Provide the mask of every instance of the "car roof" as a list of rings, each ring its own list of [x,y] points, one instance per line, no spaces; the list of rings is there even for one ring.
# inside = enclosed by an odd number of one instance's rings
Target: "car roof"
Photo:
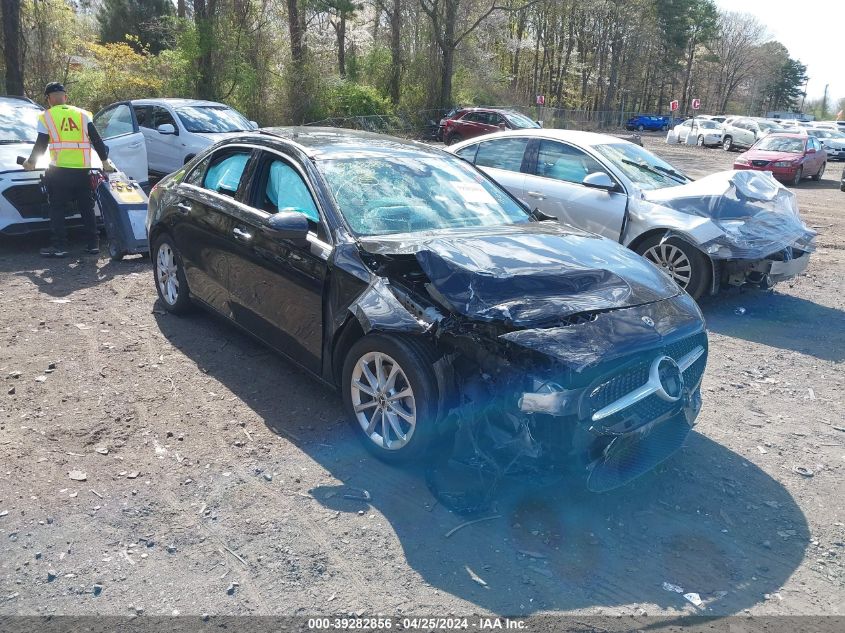
[[[397,153],[423,155],[444,155],[443,151],[437,147],[418,142],[375,133],[349,129],[311,126],[300,126],[296,127],[277,127],[263,128],[257,132],[247,133],[234,139],[247,140],[259,137],[266,141],[267,137],[274,137],[297,147],[312,159],[323,159],[337,157],[363,157],[374,154]]]
[[[465,142],[467,145],[477,142],[510,136],[528,136],[574,143],[584,146],[593,146],[614,143],[627,143],[631,142],[615,136],[592,132],[572,130],[537,128],[529,128],[518,130],[510,130],[473,138]]]
[[[777,132],[773,132],[764,138],[768,138],[768,137],[773,136],[793,138],[804,140],[807,136],[806,134],[801,134],[792,132],[780,131]]]
[[[8,104],[23,107],[30,107],[38,109],[43,109],[43,107],[37,103],[26,97],[10,95],[0,95],[0,101]]]
[[[166,104],[174,107],[197,106],[217,106],[230,107],[225,104],[217,102],[202,100],[178,98],[148,98],[144,99],[135,99],[130,101],[134,105],[149,105]]]

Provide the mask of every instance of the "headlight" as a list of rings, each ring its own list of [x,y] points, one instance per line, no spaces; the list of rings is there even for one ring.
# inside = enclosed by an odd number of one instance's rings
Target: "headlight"
[[[748,165],[750,164],[748,160],[743,158],[738,158],[737,160],[736,158],[735,164],[742,165]]]
[[[780,161],[773,163],[774,168],[775,167],[789,167],[794,165],[794,161]]]
[[[729,259],[732,257],[732,253],[731,249],[726,246],[714,243],[706,249],[707,254],[713,257],[720,259]]]

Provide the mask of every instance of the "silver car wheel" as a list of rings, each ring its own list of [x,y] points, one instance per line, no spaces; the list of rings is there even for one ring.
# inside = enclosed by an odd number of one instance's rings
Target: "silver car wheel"
[[[157,273],[156,278],[162,296],[169,305],[175,305],[179,297],[178,266],[174,252],[170,245],[166,242],[158,249],[156,268]]]
[[[666,243],[660,243],[650,248],[644,253],[644,257],[670,275],[675,282],[683,288],[686,288],[690,281],[692,274],[692,267],[689,259],[679,247]]]
[[[413,390],[404,371],[396,361],[387,354],[373,351],[367,353],[358,359],[352,372],[350,390],[351,399],[357,421],[369,439],[379,447],[388,450],[397,450],[406,446],[414,434],[416,423],[416,404]]]

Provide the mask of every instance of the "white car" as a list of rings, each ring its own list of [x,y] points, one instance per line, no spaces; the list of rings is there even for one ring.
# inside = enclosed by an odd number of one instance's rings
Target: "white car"
[[[772,132],[783,131],[782,127],[770,121],[745,117],[740,117],[732,120],[728,118],[722,126],[722,146],[727,152],[740,148],[749,148],[760,139]]]
[[[816,137],[825,149],[829,159],[834,160],[845,160],[845,134],[834,130],[815,128],[804,130],[808,135]]]
[[[677,133],[679,143],[696,144],[699,146],[717,146],[721,144],[722,140],[722,128],[720,124],[712,119],[697,117],[693,119],[689,119],[676,126],[673,130]]]
[[[94,123],[110,150],[110,155],[118,167],[141,182],[147,181],[146,175],[141,179],[134,175],[136,164],[141,158],[137,155],[140,146],[144,147],[145,172],[157,177],[166,175],[179,169],[203,149],[225,138],[257,128],[257,124],[227,105],[215,102],[185,99],[156,98],[135,100],[115,103],[98,112],[94,117]]]

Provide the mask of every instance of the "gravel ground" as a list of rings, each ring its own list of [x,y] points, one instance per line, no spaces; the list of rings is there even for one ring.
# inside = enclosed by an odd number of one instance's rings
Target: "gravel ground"
[[[845,371],[845,249],[845,194],[838,191],[839,166],[832,165],[821,183],[804,182],[797,190],[804,218],[820,232],[819,247],[805,276],[769,291],[730,291],[703,302],[712,341],[700,422],[685,448],[652,473],[611,494],[593,495],[563,486],[551,491],[518,490],[500,501],[494,518],[446,534],[465,520],[435,503],[418,471],[398,469],[370,460],[343,419],[339,398],[284,361],[206,313],[176,319],[158,307],[148,262],[79,256],[56,262],[39,259],[40,238],[0,245],[0,614],[155,614],[454,613],[705,614],[811,615],[845,614]],[[721,151],[662,144],[662,135],[646,136],[645,145],[697,177],[729,167],[734,156]],[[700,608],[662,586],[665,581],[701,595]]]

